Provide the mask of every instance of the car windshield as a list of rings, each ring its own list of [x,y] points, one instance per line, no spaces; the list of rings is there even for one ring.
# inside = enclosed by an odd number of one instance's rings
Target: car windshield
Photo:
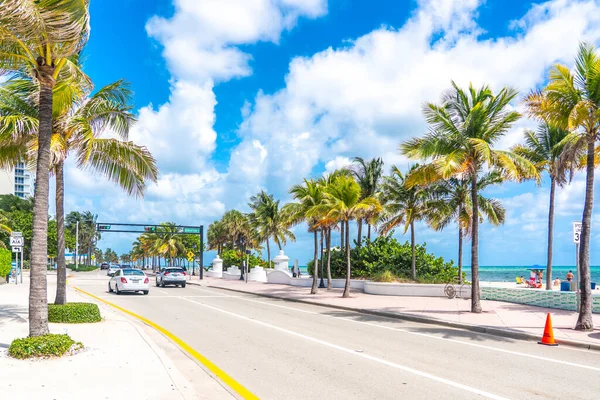
[[[136,275],[143,276],[145,275],[142,271],[134,269],[125,269],[127,270],[123,270],[123,275]]]
[[[167,269],[166,272],[173,273],[182,273],[185,272],[181,269]]]

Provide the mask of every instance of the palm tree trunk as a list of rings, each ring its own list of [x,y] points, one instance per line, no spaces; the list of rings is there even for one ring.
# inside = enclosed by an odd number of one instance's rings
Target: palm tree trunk
[[[30,283],[29,304],[29,336],[40,336],[48,333],[47,275],[47,238],[49,183],[50,151],[50,145],[52,130],[52,109],[53,103],[52,93],[55,82],[52,76],[55,67],[43,65],[39,67],[38,79],[40,84],[39,103],[39,117],[38,148],[36,174],[36,181],[34,193],[33,226],[31,249]]]
[[[268,236],[267,235],[266,241],[267,253],[268,259],[267,268],[271,268],[271,263],[270,265],[271,260],[270,251],[270,245]]]
[[[477,168],[474,168],[471,179],[471,194],[473,211],[471,216],[472,222],[472,233],[471,256],[472,289],[471,300],[471,312],[476,313],[481,313],[482,311],[479,294],[478,257],[478,224],[479,220],[478,203],[477,176]]]
[[[327,228],[326,239],[326,245],[328,250],[327,253],[327,277],[328,281],[327,286],[327,290],[331,290],[332,288],[331,264],[331,228]]]
[[[594,165],[595,141],[595,135],[588,135],[588,147],[586,171],[586,189],[580,240],[580,250],[579,254],[580,276],[578,279],[581,290],[581,307],[575,329],[580,330],[593,330],[592,309],[591,280],[590,273],[590,244],[591,222],[593,203]]]
[[[313,274],[313,280],[311,290],[311,294],[316,294],[317,292],[318,267],[318,237],[317,230],[314,230],[314,253]]]
[[[341,223],[341,237],[340,246],[341,250],[344,250],[345,248],[344,241],[345,243],[345,223],[343,220]]]
[[[547,251],[546,286],[546,290],[552,290],[552,264],[553,242],[553,234],[554,212],[555,193],[555,189],[556,183],[553,177],[551,177],[550,206],[549,204],[548,230],[548,246]]]
[[[55,299],[54,303],[62,305],[66,303],[66,273],[64,223],[64,165],[62,161],[55,166],[56,182],[56,208],[57,230],[57,285]]]
[[[371,224],[369,223],[367,223],[367,238],[369,242],[371,239]]]
[[[415,244],[415,238],[414,221],[411,221],[410,227],[411,229],[411,251],[412,255],[411,268],[412,279],[416,281],[416,265]]]
[[[346,258],[347,264],[346,279],[345,286],[342,298],[348,298],[350,295],[350,281],[351,271],[350,250],[350,246],[346,246]],[[346,227],[346,243],[348,243],[349,239],[349,221],[345,221]],[[344,224],[344,222],[341,223]]]
[[[362,219],[358,219],[357,222],[358,229],[357,242],[357,246],[361,246],[362,240]]]
[[[322,279],[323,274],[324,260],[324,229],[320,229],[320,270],[319,272]]]

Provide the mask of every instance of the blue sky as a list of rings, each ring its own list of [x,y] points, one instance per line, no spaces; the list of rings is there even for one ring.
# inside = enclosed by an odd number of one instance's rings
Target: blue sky
[[[85,51],[85,69],[98,88],[123,77],[132,84],[139,121],[131,133],[131,139],[148,147],[157,158],[161,172],[159,183],[149,187],[145,199],[131,199],[104,179],[76,170],[72,164],[67,167],[67,210],[90,209],[103,220],[145,223],[171,220],[181,224],[208,224],[233,207],[245,210],[248,197],[264,188],[285,202],[289,200],[286,189],[306,176],[317,176],[348,163],[352,157],[384,157],[387,171],[393,163],[404,169],[411,163],[399,154],[396,147],[402,141],[427,131],[419,108],[424,101],[437,101],[452,79],[463,85],[488,83],[496,90],[509,84],[523,93],[543,84],[549,67],[557,61],[570,65],[580,40],[599,43],[600,2],[555,0],[535,3],[515,0],[422,0],[418,1],[366,0],[107,0],[91,3],[92,36]],[[530,182],[522,184],[509,183],[490,189],[487,194],[501,199],[508,211],[506,224],[500,228],[482,227],[480,261],[484,265],[524,265],[545,263],[548,185],[545,180],[540,188]],[[572,265],[574,250],[570,238],[571,221],[580,219],[583,199],[583,176],[578,174],[572,184],[558,192],[555,228],[555,265]],[[420,224],[416,237],[438,255],[455,260],[457,251],[456,226],[437,233]],[[286,247],[286,253],[303,264],[311,257],[311,239],[300,225],[295,230],[299,241]],[[535,123],[522,118],[498,145],[505,148],[520,142],[524,129],[535,128]],[[127,251],[134,236],[116,235],[104,237],[99,246]],[[592,264],[598,263],[600,236],[593,231]]]

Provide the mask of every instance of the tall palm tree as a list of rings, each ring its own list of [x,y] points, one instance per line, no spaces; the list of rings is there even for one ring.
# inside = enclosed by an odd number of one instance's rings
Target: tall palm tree
[[[367,162],[360,157],[355,157],[353,160],[354,167],[352,172],[359,185],[361,188],[361,198],[376,197],[381,179],[383,175],[383,160],[380,158],[375,158]],[[363,219],[359,218],[357,221],[358,229],[358,237],[357,244],[360,246],[362,242],[362,227]],[[367,237],[370,241],[371,233],[371,221],[373,217],[370,215],[366,217],[368,230]]]
[[[39,118],[39,139],[34,196],[35,200],[34,205],[29,306],[29,336],[39,336],[48,333],[47,281],[46,277],[49,174],[50,162],[50,141],[52,132],[53,89],[59,77],[65,80],[69,78],[79,81],[86,81],[87,77],[72,60],[82,49],[87,41],[89,30],[89,0],[4,0],[0,9],[0,74],[20,74],[38,82],[40,87],[38,100]]]
[[[350,287],[351,267],[349,239],[349,225],[350,221],[360,218],[364,218],[366,214],[374,209],[381,210],[381,206],[378,200],[373,197],[361,198],[361,189],[358,183],[351,177],[342,175],[334,179],[324,190],[324,199],[320,204],[316,204],[307,214],[310,217],[321,215],[325,215],[325,218],[339,221],[345,226],[346,240],[346,259],[347,265],[345,289],[342,297],[347,298],[350,294]],[[315,246],[316,244],[316,235],[315,237]]]
[[[158,254],[162,255],[168,262],[169,266],[174,266],[174,259],[176,259],[184,254],[186,250],[181,237],[178,233],[176,224],[172,222],[167,223],[161,223],[157,230],[157,238],[154,246]]]
[[[208,250],[216,250],[218,254],[222,254],[223,248],[228,242],[227,228],[223,222],[224,221],[214,221],[208,228],[207,232]]]
[[[534,166],[524,158],[509,151],[494,150],[493,146],[520,117],[519,113],[510,109],[509,105],[518,93],[510,88],[504,88],[496,95],[485,85],[478,89],[470,85],[468,90],[463,90],[452,81],[452,89],[443,95],[441,105],[427,103],[423,108],[424,115],[430,127],[430,132],[421,138],[415,138],[403,143],[401,147],[402,153],[414,159],[432,159],[432,165],[436,173],[431,176],[446,179],[452,177],[463,177],[470,180],[470,191],[472,205],[471,228],[472,243],[471,248],[472,293],[471,312],[481,313],[479,286],[479,216],[480,212],[478,180],[485,167],[496,170],[502,174],[503,178],[518,180],[539,176]]]
[[[304,179],[303,184],[294,185],[290,190],[290,194],[296,199],[296,202],[286,204],[284,208],[284,213],[289,216],[290,221],[294,224],[302,222],[306,222],[308,226],[308,231],[313,233],[314,237],[313,278],[311,289],[311,294],[317,294],[319,248],[318,239],[318,233],[320,229],[317,225],[318,221],[318,217],[314,210],[318,206],[323,204],[324,198],[323,187],[319,182],[312,179]]]
[[[68,91],[82,95],[73,97],[72,102],[64,102],[53,110],[53,133],[51,143],[51,165],[56,175],[56,206],[58,253],[57,262],[57,288],[55,304],[66,304],[66,266],[64,254],[64,181],[63,170],[65,160],[70,152],[77,155],[79,167],[103,174],[121,186],[130,194],[141,196],[145,190],[146,180],[156,181],[157,169],[153,157],[146,148],[117,139],[105,139],[100,136],[108,129],[118,134],[126,141],[129,129],[135,120],[130,111],[131,93],[126,82],[120,81],[107,85],[90,97],[85,97],[86,88],[73,81],[67,82],[58,82],[53,91],[55,97],[62,96],[65,85],[76,86]],[[37,125],[37,107],[31,95],[40,89],[30,80],[14,79],[5,83],[0,90],[0,115],[11,121],[15,127],[28,122]],[[31,163],[35,162],[35,155],[38,144],[36,131],[29,132],[16,128],[9,143],[0,140],[3,149],[16,149],[20,147],[20,151],[0,151],[0,165],[10,165],[23,159],[29,159]]]
[[[269,195],[262,190],[260,193],[250,198],[249,206],[252,211],[249,215],[250,222],[254,225],[261,239],[266,242],[267,254],[267,264],[270,269],[271,264],[270,247],[269,239],[272,237],[280,250],[282,250],[282,244],[285,245],[288,239],[295,241],[295,235],[288,229],[292,224],[288,216],[279,209],[279,200],[274,200],[273,195]]]
[[[576,140],[569,144],[567,153],[573,159],[577,158],[580,151],[584,149],[586,156],[586,188],[581,230],[579,259],[580,275],[579,279],[582,293],[580,313],[576,325],[576,330],[593,330],[591,281],[590,270],[590,249],[591,223],[593,207],[594,173],[594,166],[596,149],[595,144],[600,134],[600,58],[593,45],[581,42],[573,73],[568,67],[558,64],[553,67],[550,72],[548,85],[540,91],[531,93],[525,101],[530,115],[558,127],[569,130],[578,136]]]
[[[412,279],[416,279],[415,227],[415,222],[426,219],[429,211],[430,192],[427,186],[423,185],[413,185],[409,187],[406,183],[407,178],[396,166],[392,166],[391,176],[385,176],[382,185],[382,200],[384,204],[383,212],[380,227],[381,234],[386,235],[393,229],[400,225],[404,226],[404,235],[410,227],[411,235],[411,250],[412,254],[411,269],[411,273]],[[407,174],[408,176],[418,170],[418,164],[411,167]]]
[[[525,133],[525,144],[513,147],[512,151],[530,160],[536,167],[540,173],[547,172],[550,178],[550,193],[549,204],[548,227],[547,262],[546,275],[546,289],[551,291],[553,286],[552,273],[553,233],[555,195],[556,187],[557,186],[562,188],[568,181],[572,175],[574,170],[577,166],[575,160],[569,157],[565,157],[569,148],[568,144],[573,142],[573,135],[567,130],[552,126],[547,123],[541,123],[536,132],[527,130]]]
[[[430,188],[432,197],[427,218],[427,222],[434,230],[438,231],[443,229],[452,222],[456,222],[458,226],[458,275],[459,283],[462,283],[462,269],[463,237],[470,237],[472,233],[471,227],[472,215],[472,205],[469,188],[469,181],[464,179],[450,178],[446,180],[440,180]],[[480,222],[484,221],[484,217],[495,226],[504,223],[506,211],[498,199],[484,197],[479,193],[478,200],[480,215]],[[478,182],[478,192],[481,193],[487,186],[502,183],[502,178],[498,172],[490,172],[483,175]]]

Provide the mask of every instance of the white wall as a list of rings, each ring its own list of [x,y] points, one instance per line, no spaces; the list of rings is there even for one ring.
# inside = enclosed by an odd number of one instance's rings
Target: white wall
[[[0,169],[0,195],[14,194],[14,170],[12,169],[10,170]]]

